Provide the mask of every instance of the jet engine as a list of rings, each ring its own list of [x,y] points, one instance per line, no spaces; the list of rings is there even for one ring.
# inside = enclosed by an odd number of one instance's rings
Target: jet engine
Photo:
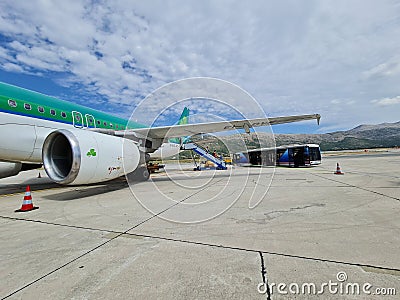
[[[22,168],[22,163],[12,162],[0,162],[0,178],[4,178],[17,175],[21,170]]]
[[[44,142],[42,156],[44,167],[47,174],[53,181],[62,184],[75,184],[73,185],[96,183],[111,180],[132,172],[138,167],[140,160],[140,153],[137,145],[134,141],[127,139],[110,135],[84,130],[75,130],[73,131],[62,129],[53,132],[47,136]]]

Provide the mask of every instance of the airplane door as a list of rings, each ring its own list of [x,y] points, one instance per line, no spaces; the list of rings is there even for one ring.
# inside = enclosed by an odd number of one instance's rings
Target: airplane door
[[[95,118],[91,115],[87,114],[85,115],[86,119],[86,126],[89,128],[96,128]]]
[[[83,117],[81,113],[76,111],[73,111],[72,113],[73,119],[73,123],[74,127],[81,128],[85,127],[84,126],[84,122]]]

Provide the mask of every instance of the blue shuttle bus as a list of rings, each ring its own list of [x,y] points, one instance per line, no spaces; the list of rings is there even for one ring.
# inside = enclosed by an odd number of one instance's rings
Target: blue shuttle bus
[[[266,148],[249,150],[246,152],[241,152],[233,154],[233,163],[237,165],[246,166],[278,166],[301,167],[306,167],[321,164],[321,153],[319,145],[315,144],[307,144],[299,145],[280,146],[275,148]]]

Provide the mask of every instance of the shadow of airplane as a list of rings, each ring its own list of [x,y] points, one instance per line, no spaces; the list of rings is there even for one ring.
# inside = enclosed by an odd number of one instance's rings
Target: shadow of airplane
[[[115,191],[124,189],[130,187],[124,176],[111,181],[94,184],[74,186],[66,186],[55,183],[46,178],[30,180],[17,184],[8,185],[0,188],[0,195],[19,193],[25,192],[26,185],[30,185],[32,192],[49,189],[54,189],[54,193],[42,196],[44,199],[56,201],[70,201],[104,194]],[[164,181],[185,180],[208,179],[213,178],[227,178],[233,175],[221,170],[211,174],[207,171],[196,177],[187,176],[175,173],[170,176],[152,177],[148,183],[153,182],[155,183]],[[234,177],[246,177],[250,175],[259,175],[257,174],[235,174]],[[137,184],[141,182],[130,181],[129,184]],[[270,174],[262,174],[261,175],[267,176]],[[56,192],[59,190],[63,190],[60,192]]]
[[[56,201],[65,201],[78,200],[84,198],[100,195],[119,190],[124,189],[128,187],[128,183],[126,182],[125,178],[119,178],[105,183],[85,185],[75,186],[60,186],[64,188],[69,188],[69,190],[58,193],[43,196],[44,199]]]

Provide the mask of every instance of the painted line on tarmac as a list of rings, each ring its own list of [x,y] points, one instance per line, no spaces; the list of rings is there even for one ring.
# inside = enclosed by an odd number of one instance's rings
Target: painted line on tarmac
[[[35,223],[63,227],[77,229],[81,229],[91,231],[95,231],[111,233],[122,233],[118,231],[109,230],[105,229],[101,229],[90,227],[81,226],[58,223],[51,222],[39,220],[24,218],[5,216],[1,216],[0,214],[0,218],[7,220],[18,221],[22,221]]]
[[[382,193],[362,187],[358,186],[348,183],[338,180],[330,178],[316,174],[312,173],[310,173],[311,175],[322,178],[328,180],[346,185],[346,186],[355,188],[372,193],[385,197],[395,200],[400,202],[400,198],[398,198],[388,195]]]

